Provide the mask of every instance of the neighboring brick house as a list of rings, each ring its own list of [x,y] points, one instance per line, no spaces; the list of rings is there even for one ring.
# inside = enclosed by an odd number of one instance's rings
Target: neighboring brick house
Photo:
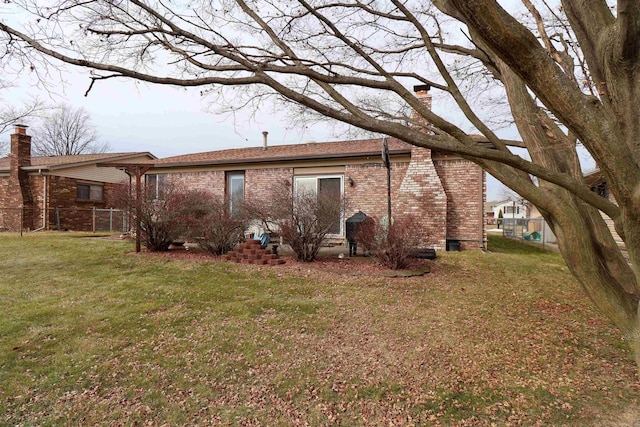
[[[93,230],[95,218],[93,208],[109,208],[114,206],[114,191],[118,185],[129,185],[130,179],[126,173],[113,167],[97,167],[99,162],[146,162],[157,158],[148,152],[92,154],[83,155],[31,157],[31,138],[26,131],[26,126],[17,125],[15,131],[11,136],[11,150],[9,155],[0,159],[0,230],[10,231],[46,229],[62,229],[82,231]]]
[[[344,238],[344,220],[360,210],[370,216],[381,218],[387,214],[387,174],[381,155],[382,139],[374,139],[272,146],[267,146],[265,132],[265,143],[263,147],[232,149],[183,155],[157,160],[146,175],[147,185],[159,185],[166,180],[195,189],[202,189],[232,200],[237,197],[249,200],[256,200],[269,195],[275,183],[286,179],[294,188],[301,185],[319,190],[338,191],[348,200],[349,211],[338,226],[341,231],[332,237]],[[417,147],[390,137],[388,141],[391,167],[392,217],[413,213],[419,222],[424,245],[443,250],[452,242],[463,249],[484,248],[486,240],[486,229],[484,221],[484,204],[486,189],[485,172],[469,160]]]

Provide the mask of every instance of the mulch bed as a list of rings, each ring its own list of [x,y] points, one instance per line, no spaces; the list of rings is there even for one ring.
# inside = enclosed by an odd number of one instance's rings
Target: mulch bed
[[[366,275],[392,277],[409,277],[422,275],[429,272],[429,268],[432,262],[424,259],[410,259],[407,266],[404,270],[391,270],[379,264],[373,258],[362,256],[340,258],[336,255],[321,255],[318,260],[309,263],[298,262],[290,255],[280,255],[287,262],[283,265],[277,266],[253,266],[257,268],[277,268],[279,272],[285,271],[294,272],[304,269],[312,269],[335,274],[359,276]],[[143,256],[200,262],[222,262],[220,256],[216,256],[196,246],[187,247],[183,246],[172,247],[168,251],[160,252],[153,252],[143,249]]]

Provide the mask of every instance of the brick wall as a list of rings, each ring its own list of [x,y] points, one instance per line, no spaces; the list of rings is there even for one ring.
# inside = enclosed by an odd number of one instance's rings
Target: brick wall
[[[32,175],[27,178],[32,198],[32,205],[21,210],[16,202],[15,193],[11,179],[7,177],[0,178],[0,230],[13,231],[20,231],[20,216],[23,216],[23,231],[44,228],[57,230],[59,225],[60,229],[79,231],[93,231],[93,208],[105,208],[114,207],[115,203],[114,199],[117,187],[123,185],[107,183],[103,185],[103,201],[77,200],[77,181],[71,178],[54,176]],[[44,192],[45,180],[47,184],[47,205],[44,205]]]
[[[386,169],[381,161],[361,164],[349,165],[345,166],[345,180],[352,179],[354,183],[353,187],[347,182],[345,182],[345,197],[347,204],[348,210],[346,214],[347,218],[359,211],[373,217],[381,218],[387,215],[387,186]],[[392,206],[392,216],[398,208],[398,201],[396,197],[408,166],[409,162],[392,162],[391,170]]]
[[[400,209],[400,214],[412,216],[419,219],[421,226],[424,244],[442,250],[446,247],[446,235],[448,199],[432,159],[430,150],[412,146],[411,153],[411,160],[398,194]]]
[[[293,168],[266,168],[264,169],[253,169],[245,171],[245,198],[248,200],[262,200],[270,194],[274,186],[275,185],[279,185],[284,179],[291,183],[293,182]]]
[[[263,169],[249,169],[244,171],[245,175],[245,198],[248,200],[260,200],[270,193],[273,188],[274,184],[286,179],[292,182],[293,176],[293,168],[267,168]],[[173,173],[169,174],[169,179],[172,184],[183,186],[189,189],[208,191],[213,194],[220,197],[225,197],[226,176],[226,172],[221,170],[214,171],[204,171],[177,173]]]
[[[472,163],[456,157],[439,156],[436,160],[432,159],[430,150],[412,146],[411,161],[392,161],[391,175],[392,199],[392,216],[397,217],[403,215],[413,215],[419,223],[424,237],[423,245],[442,250],[446,248],[446,239],[459,239],[463,249],[479,248],[486,238],[482,224],[485,188],[484,173]],[[346,218],[359,211],[380,219],[387,215],[387,185],[386,170],[381,161],[376,159],[371,162],[345,164],[344,189],[348,208]],[[245,169],[245,200],[258,200],[268,197],[275,185],[285,179],[293,183],[293,168],[280,168]],[[225,171],[201,171],[196,172],[173,173],[170,177],[171,182],[183,184],[189,188],[206,190],[223,197],[225,190]]]
[[[442,182],[443,188],[447,195],[446,226],[447,238],[460,240],[462,249],[476,249],[483,246],[486,239],[486,227],[484,227],[484,203],[486,192],[486,186],[485,173],[480,167],[469,161],[452,156],[438,156],[434,163]]]
[[[203,190],[208,191],[217,196],[221,197],[225,197],[225,175],[224,171],[198,171],[196,172],[187,172],[170,174],[168,179],[172,184],[184,186],[185,188],[193,190]]]
[[[71,178],[56,176],[48,176],[48,197],[47,214],[48,228],[55,230],[59,228],[62,230],[85,231],[93,231],[93,226],[94,208],[100,209],[114,207],[116,203],[114,199],[115,195],[119,192],[118,187],[129,184],[122,184],[104,183],[103,188],[103,200],[99,201],[77,199],[77,180]]]

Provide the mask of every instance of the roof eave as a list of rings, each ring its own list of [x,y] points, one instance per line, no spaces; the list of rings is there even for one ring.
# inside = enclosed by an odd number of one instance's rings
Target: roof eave
[[[151,160],[155,160],[158,158],[150,152],[137,152],[120,156],[105,158],[107,159],[98,159],[90,160],[79,162],[63,164],[46,166],[38,167],[32,167],[36,170],[43,169],[47,169],[51,171],[76,167],[79,167],[93,164],[117,162],[125,159],[147,155],[147,156],[151,157]]]
[[[324,154],[301,156],[288,156],[269,158],[230,159],[218,160],[207,160],[180,162],[162,163],[154,163],[153,168],[168,168],[181,167],[204,166],[215,166],[229,164],[237,165],[242,164],[269,163],[288,162],[331,159],[338,159],[342,158],[346,159],[363,158],[375,156],[382,156],[380,151],[366,152],[343,154],[345,153],[333,154]],[[411,149],[394,150],[390,151],[390,155],[395,155],[410,154]]]

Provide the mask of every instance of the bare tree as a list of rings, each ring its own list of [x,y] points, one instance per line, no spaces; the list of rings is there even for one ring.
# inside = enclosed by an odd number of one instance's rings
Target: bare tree
[[[46,108],[42,102],[36,98],[32,98],[32,99],[18,106],[12,105],[5,105],[4,107],[0,107],[0,135],[10,129],[9,128],[17,123],[23,122],[38,115],[42,111]],[[0,141],[0,155],[7,150],[7,141]]]
[[[372,1],[311,2],[306,1],[246,0],[193,1],[185,4],[133,0],[125,2],[90,1],[82,2],[54,1],[45,8],[23,0],[23,6],[38,18],[19,28],[1,21],[0,28],[10,35],[13,45],[40,66],[50,58],[94,70],[90,86],[105,79],[127,77],[153,83],[201,88],[203,95],[222,96],[232,87],[235,105],[272,99],[299,104],[309,111],[370,131],[397,137],[412,144],[469,158],[538,207],[554,231],[567,264],[597,307],[622,329],[640,365],[640,190],[640,109],[635,105],[640,97],[640,3],[629,0],[580,2],[572,0],[524,1],[527,26],[494,0]],[[530,161],[512,152],[488,121],[493,112],[478,110],[476,99],[486,92],[506,99]],[[592,192],[584,182],[576,147],[579,142],[588,151],[605,177],[616,204]],[[421,103],[407,86],[415,84],[427,85],[454,102],[465,119],[437,114]],[[466,98],[467,89],[455,71],[459,58],[471,61],[476,73],[499,85]],[[628,263],[602,218],[602,212],[611,218],[628,251]],[[540,11],[557,16],[554,32],[546,30],[548,22]],[[469,133],[482,133],[486,142],[480,145]]]
[[[75,109],[68,105],[64,105],[43,117],[40,123],[33,131],[33,142],[32,146],[34,154],[44,156],[55,156],[100,153],[108,151],[108,144],[98,142],[98,136],[89,114],[84,108]]]
[[[5,104],[0,107],[0,134],[4,133],[17,123],[21,123],[38,116],[47,108],[45,103],[35,97],[17,105],[6,104],[0,97],[0,103]],[[7,150],[7,141],[0,141],[0,155]],[[9,85],[8,83],[0,81],[0,91],[6,89]]]

